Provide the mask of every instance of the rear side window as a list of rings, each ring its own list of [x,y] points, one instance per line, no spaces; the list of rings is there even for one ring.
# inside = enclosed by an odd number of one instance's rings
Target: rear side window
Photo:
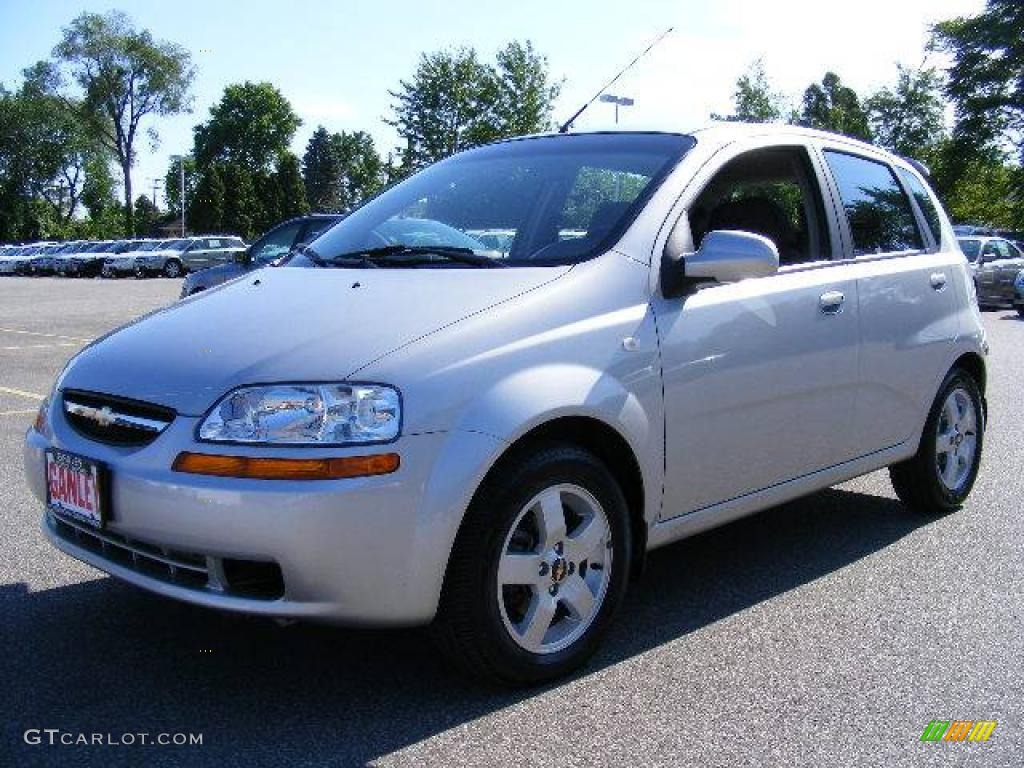
[[[927,190],[924,184],[916,175],[901,169],[900,174],[922,213],[933,240],[937,245],[941,240],[941,226],[938,211],[932,197]]]
[[[836,181],[849,224],[855,256],[871,254],[918,250],[923,248],[921,236],[917,228],[909,201],[891,169],[886,164],[840,152],[827,150],[823,154]]]

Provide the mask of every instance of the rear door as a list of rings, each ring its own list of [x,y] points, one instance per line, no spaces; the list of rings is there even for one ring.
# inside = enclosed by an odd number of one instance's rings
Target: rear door
[[[944,374],[959,326],[955,285],[956,271],[963,268],[963,254],[954,246],[943,252],[941,230],[933,233],[928,218],[912,200],[884,154],[876,155],[863,147],[827,142],[821,148],[835,194],[843,213],[841,224],[844,234],[844,260],[857,280],[861,341],[858,394],[854,411],[853,438],[857,455],[864,455],[903,443],[915,436],[922,426],[921,412],[931,403],[939,379]],[[923,189],[927,188],[917,174],[901,166],[900,174],[909,174]],[[926,191],[922,203],[937,207],[932,195]]]

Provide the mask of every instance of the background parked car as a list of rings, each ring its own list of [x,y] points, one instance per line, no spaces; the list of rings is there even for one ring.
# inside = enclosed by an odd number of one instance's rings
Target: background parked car
[[[143,239],[132,241],[132,247],[124,251],[108,256],[104,261],[101,271],[102,276],[110,278],[133,274],[135,269],[135,258],[139,253],[157,249],[163,243],[171,241],[163,240]]]
[[[1012,306],[1015,299],[1015,282],[1018,275],[1024,267],[1024,253],[1008,240],[997,237],[960,237],[958,241],[971,266],[977,291],[979,306],[985,307]]]
[[[94,277],[100,275],[105,260],[110,254],[129,248],[131,241],[123,240],[119,241],[102,241],[90,244],[85,248],[75,253],[64,255],[57,262],[57,272],[63,276],[84,277]]]
[[[267,266],[285,256],[296,246],[311,242],[332,226],[344,216],[336,214],[314,214],[285,221],[271,229],[245,250],[240,252],[232,262],[193,273],[187,276],[182,286],[181,297],[188,296],[232,279],[253,270]]]
[[[28,273],[35,275],[55,275],[59,257],[64,253],[77,247],[78,242],[65,244],[39,244],[31,249],[31,258],[29,262]]]
[[[158,274],[173,278],[181,276],[184,272],[183,255],[194,240],[191,238],[181,238],[164,241],[157,249],[136,254],[134,272],[136,278],[142,278]]]
[[[4,248],[0,255],[0,275],[19,275],[26,274],[30,268],[31,252],[32,248],[28,246],[9,246]]]
[[[158,274],[174,278],[186,273],[203,269],[233,260],[236,254],[244,252],[246,245],[240,238],[232,236],[198,236],[167,241],[158,249],[137,254],[135,260],[135,273],[137,278]]]

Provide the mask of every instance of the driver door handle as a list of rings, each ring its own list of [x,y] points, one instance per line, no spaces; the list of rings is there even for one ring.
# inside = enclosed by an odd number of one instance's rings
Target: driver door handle
[[[838,291],[828,291],[820,296],[819,301],[819,305],[820,309],[823,314],[839,314],[842,310],[842,306],[845,298],[843,293]]]

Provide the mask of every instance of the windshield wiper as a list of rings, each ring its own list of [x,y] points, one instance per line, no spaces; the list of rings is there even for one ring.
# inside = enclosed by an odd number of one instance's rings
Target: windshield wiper
[[[425,257],[438,256],[453,261],[474,266],[489,268],[495,267],[504,268],[508,266],[497,259],[481,255],[469,248],[439,245],[435,246],[394,244],[344,253],[326,259],[319,257],[325,266],[349,266],[351,262],[367,262],[375,266],[388,261],[407,264],[428,263],[434,260]]]

